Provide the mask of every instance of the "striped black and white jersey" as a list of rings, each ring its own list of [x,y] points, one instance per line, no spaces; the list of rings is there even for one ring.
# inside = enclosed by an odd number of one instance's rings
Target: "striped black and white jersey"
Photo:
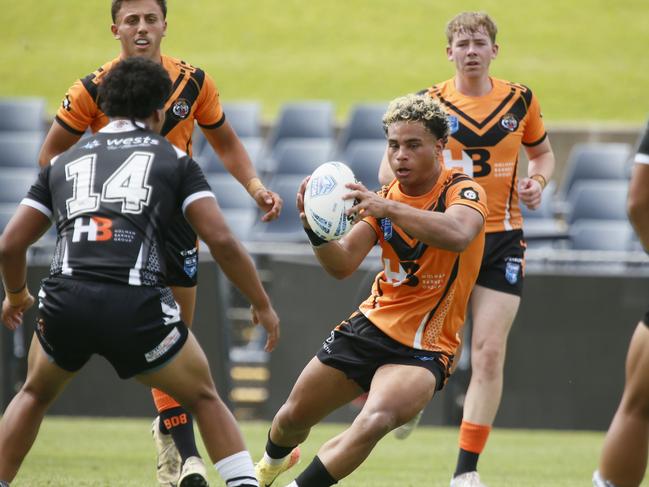
[[[635,163],[649,164],[649,122],[641,139],[635,158]]]
[[[82,139],[68,151],[55,158],[40,173],[38,179],[20,204],[33,207],[52,219],[57,228],[57,243],[50,271],[51,276],[114,282],[139,286],[164,286],[166,271],[164,248],[170,223],[192,202],[203,197],[214,197],[197,163],[158,134],[123,120],[112,122],[92,137]]]

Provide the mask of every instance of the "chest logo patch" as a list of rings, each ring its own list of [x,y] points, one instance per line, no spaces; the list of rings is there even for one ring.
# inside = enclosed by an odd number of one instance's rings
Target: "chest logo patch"
[[[501,118],[500,125],[502,128],[508,132],[513,132],[519,127],[519,122],[515,115],[511,113],[507,113]]]
[[[184,98],[179,98],[174,104],[172,108],[172,113],[178,118],[183,120],[188,117],[191,110],[189,103]]]

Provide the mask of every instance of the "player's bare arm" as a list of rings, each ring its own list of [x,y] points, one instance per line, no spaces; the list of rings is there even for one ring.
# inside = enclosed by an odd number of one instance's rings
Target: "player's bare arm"
[[[260,209],[264,212],[261,220],[266,222],[276,219],[280,214],[283,202],[278,194],[265,188],[257,178],[257,173],[243,145],[230,124],[227,120],[220,126],[212,129],[202,129],[207,140],[213,149],[219,156],[228,172],[234,176],[248,191]]]
[[[207,245],[214,259],[219,265],[227,277],[244,295],[252,305],[253,320],[254,324],[260,324],[266,329],[268,336],[265,348],[269,352],[275,347],[279,334],[279,319],[261,283],[251,258],[231,232],[226,223],[216,201],[212,198],[201,198],[188,205],[185,211],[185,216],[198,235]]]
[[[518,188],[519,196],[522,203],[532,210],[536,209],[540,205],[542,197],[542,192],[553,173],[555,165],[555,158],[549,141],[547,138],[541,143],[532,147],[526,147],[526,152],[529,160],[528,169],[528,177],[520,179]]]
[[[358,199],[358,204],[349,210],[350,214],[360,214],[377,218],[388,218],[395,224],[414,237],[434,247],[455,252],[461,252],[471,243],[481,230],[484,224],[484,218],[478,211],[470,207],[462,205],[452,205],[444,213],[421,210],[400,202],[386,199],[368,190],[359,184],[348,185],[353,191],[346,197]]]
[[[82,136],[74,133],[73,133],[63,127],[56,121],[54,121],[44,141],[40,151],[38,161],[40,166],[43,167],[47,165],[52,158],[64,152],[77,142]]]
[[[380,164],[378,176],[379,183],[382,185],[386,185],[390,183],[394,178],[394,174],[388,162],[387,149],[386,150]]]
[[[376,242],[376,235],[370,226],[362,222],[353,227],[346,236],[341,239],[328,242],[313,247],[314,252],[323,268],[331,275],[338,279],[343,279],[351,275],[361,264]],[[304,212],[304,193],[309,177],[302,181],[297,193],[296,204],[300,218],[305,229],[311,229]]]
[[[646,190],[649,188],[649,164],[634,164],[632,176],[629,189],[627,208],[629,219],[635,230],[645,250],[649,252],[649,191]]]
[[[7,225],[0,239],[0,269],[5,291],[5,298],[2,304],[2,321],[8,329],[15,330],[22,322],[23,312],[31,307],[34,301],[26,285],[26,252],[29,246],[40,238],[50,225],[50,220],[41,212],[28,206],[20,205],[15,214]]]

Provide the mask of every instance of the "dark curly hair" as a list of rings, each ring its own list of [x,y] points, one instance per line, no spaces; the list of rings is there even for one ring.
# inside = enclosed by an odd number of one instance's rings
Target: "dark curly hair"
[[[118,62],[106,75],[100,84],[98,93],[100,109],[109,117],[127,117],[132,120],[149,118],[158,109],[162,108],[170,93],[172,84],[169,75],[161,65],[150,60],[140,57],[131,57]]]
[[[112,0],[111,9],[111,15],[113,23],[116,23],[117,14],[121,8],[122,4],[127,0]],[[166,19],[167,9],[166,0],[156,0],[162,11],[163,15],[163,19]]]

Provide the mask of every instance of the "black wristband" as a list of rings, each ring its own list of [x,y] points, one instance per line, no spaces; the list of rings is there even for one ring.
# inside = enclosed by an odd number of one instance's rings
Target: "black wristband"
[[[312,246],[314,247],[318,247],[324,244],[328,243],[329,242],[321,238],[314,232],[309,228],[304,228],[305,231],[309,240],[310,240]]]

